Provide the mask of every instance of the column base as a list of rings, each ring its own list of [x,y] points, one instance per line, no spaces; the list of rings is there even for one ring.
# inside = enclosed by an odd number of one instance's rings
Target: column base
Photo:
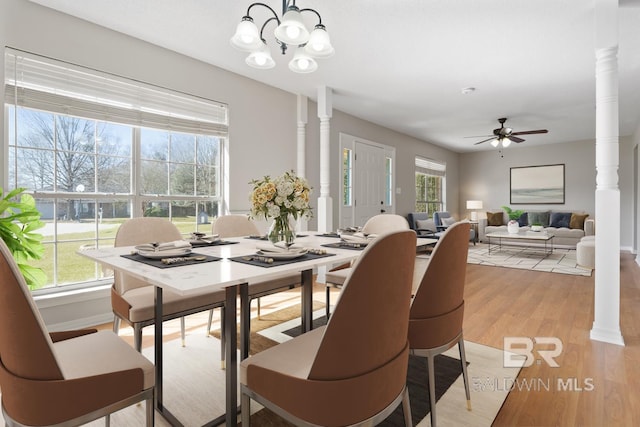
[[[624,340],[620,330],[614,330],[603,328],[598,328],[594,324],[590,333],[590,339],[594,340],[622,346],[625,346]]]

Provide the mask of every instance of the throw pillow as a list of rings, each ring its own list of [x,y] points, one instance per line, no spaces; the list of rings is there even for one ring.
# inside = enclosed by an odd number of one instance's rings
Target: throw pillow
[[[504,225],[503,221],[504,219],[504,215],[502,211],[500,212],[491,213],[493,212],[487,212],[487,225],[490,226],[499,226]]]
[[[569,228],[574,229],[584,229],[584,223],[589,214],[582,214],[572,213],[570,219]]]
[[[529,225],[528,218],[528,214],[529,213],[525,212],[519,217],[518,222],[518,223],[520,227],[524,227]]]
[[[550,216],[550,227],[561,228],[569,228],[572,213],[568,212],[552,212]]]
[[[423,230],[427,230],[435,232],[436,230],[435,224],[433,220],[432,219],[429,219],[425,220],[415,220],[417,229]]]
[[[441,218],[442,225],[446,227],[448,227],[452,225],[456,222],[455,218],[451,217],[447,217],[449,218]]]
[[[529,225],[540,225],[544,227],[548,227],[549,223],[550,211],[545,211],[543,212],[528,212]]]

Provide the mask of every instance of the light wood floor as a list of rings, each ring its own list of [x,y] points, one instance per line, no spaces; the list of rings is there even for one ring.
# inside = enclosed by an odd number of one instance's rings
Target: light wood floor
[[[464,336],[466,340],[502,349],[504,336],[529,337],[557,337],[563,342],[563,352],[556,359],[560,367],[552,368],[543,363],[524,368],[493,424],[499,426],[640,426],[640,267],[635,263],[633,254],[621,254],[621,329],[627,346],[623,347],[590,340],[589,334],[593,321],[594,277],[586,277],[494,267],[468,265],[465,298]],[[187,326],[191,333],[200,333],[206,321],[206,314],[189,316]],[[280,303],[299,301],[297,295],[285,296],[281,300],[263,302],[263,310],[278,309]],[[165,325],[165,340],[179,338],[179,324],[174,320],[172,330]],[[152,345],[152,328],[145,328],[143,346]],[[324,286],[316,285],[314,299],[324,302]],[[512,379],[496,378],[496,385],[503,387],[513,384]],[[573,391],[558,389],[558,381],[575,386]],[[593,383],[593,390],[587,392],[584,381]],[[131,340],[125,327],[121,333],[125,339]],[[533,390],[526,390],[525,384],[534,384]]]
[[[554,369],[543,362],[523,369],[518,379],[519,383],[551,384],[549,392],[543,386],[533,390],[512,390],[494,422],[493,426],[616,426],[640,426],[640,269],[631,254],[621,254],[621,327],[626,347],[589,340],[589,333],[593,323],[594,277],[571,276],[559,274],[469,265],[465,293],[464,336],[468,340],[502,349],[504,336],[545,337],[557,337],[563,342],[563,353],[555,359],[560,366]],[[564,391],[557,386],[559,380],[566,384],[569,379],[584,390]],[[592,381],[593,391],[586,391],[585,381]]]

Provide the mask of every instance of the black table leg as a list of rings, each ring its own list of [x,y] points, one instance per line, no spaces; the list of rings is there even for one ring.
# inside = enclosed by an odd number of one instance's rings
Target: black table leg
[[[241,343],[240,341],[241,359],[242,360],[249,357],[250,341],[250,314],[251,310],[248,289],[248,283],[239,285],[240,301],[241,312],[240,335]]]
[[[154,332],[154,352],[155,374],[155,393],[156,399],[155,406],[157,411],[173,426],[184,426],[163,404],[163,335],[162,330],[163,308],[163,291],[161,287],[156,286],[154,299],[155,307],[154,311],[155,315]]]
[[[312,270],[305,270],[301,272],[302,301],[301,315],[302,323],[302,333],[307,332],[313,329],[312,318],[312,311],[313,279]]]
[[[233,426],[237,425],[237,391],[238,387],[237,378],[238,363],[237,356],[237,303],[236,299],[238,290],[236,286],[230,286],[225,289],[225,335],[226,339],[225,348],[225,357],[226,361],[225,380],[226,407],[225,416],[227,426]]]

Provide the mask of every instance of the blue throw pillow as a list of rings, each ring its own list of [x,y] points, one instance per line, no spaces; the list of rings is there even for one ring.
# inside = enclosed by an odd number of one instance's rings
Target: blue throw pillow
[[[528,220],[528,216],[527,212],[525,212],[519,217],[518,222],[520,227],[528,226],[529,225]]]
[[[552,212],[550,218],[550,227],[561,228],[569,228],[570,223],[571,219],[571,213],[561,212]]]

